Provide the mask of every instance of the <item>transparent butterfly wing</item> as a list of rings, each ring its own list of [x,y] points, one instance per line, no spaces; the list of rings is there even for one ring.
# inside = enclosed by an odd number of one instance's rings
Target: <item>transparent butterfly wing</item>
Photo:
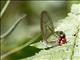
[[[41,30],[43,38],[43,40],[47,40],[47,38],[51,35],[49,34],[54,33],[54,28],[53,23],[51,18],[46,11],[43,11],[41,14]]]

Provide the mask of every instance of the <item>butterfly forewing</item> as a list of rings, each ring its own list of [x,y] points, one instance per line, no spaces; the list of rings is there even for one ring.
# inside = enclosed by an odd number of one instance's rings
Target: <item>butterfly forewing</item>
[[[41,14],[41,29],[42,35],[44,40],[48,40],[47,39],[50,35],[50,34],[54,32],[54,30],[53,23],[51,18],[46,11],[43,11]]]

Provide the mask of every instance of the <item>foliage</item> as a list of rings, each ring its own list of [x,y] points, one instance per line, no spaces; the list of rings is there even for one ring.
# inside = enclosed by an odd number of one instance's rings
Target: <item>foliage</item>
[[[31,2],[25,2],[25,5],[24,2],[18,2],[20,3],[19,5],[15,3],[19,3],[16,1],[10,1],[10,0],[6,2],[6,3],[1,11],[0,15],[1,21],[1,34],[10,27],[11,24],[12,26],[12,22],[16,20],[17,20],[18,16],[20,18],[21,15],[23,15],[23,13],[27,13],[26,14],[28,18],[24,19],[22,19],[27,21],[22,21],[21,25],[19,25],[19,27],[15,28],[17,29],[13,31],[11,35],[7,37],[0,40],[1,46],[1,58],[4,60],[54,60],[52,59],[57,60],[79,60],[80,58],[80,4],[72,4],[71,10],[68,14],[67,17],[64,18],[60,20],[60,19],[58,20],[54,18],[55,19],[54,21],[55,31],[61,31],[65,32],[67,40],[67,43],[61,46],[58,46],[52,47],[48,45],[47,46],[43,44],[41,40],[42,40],[42,37],[40,32],[39,25],[35,24],[37,23],[33,21],[35,20],[38,23],[40,19],[36,17],[40,17],[39,14],[42,10],[47,9],[48,6],[48,11],[50,11],[54,10],[55,11],[60,9],[58,9],[59,7],[55,6],[56,7],[57,7],[57,9],[53,8],[53,10],[52,7],[54,6],[50,5],[52,3],[47,2],[46,4],[44,1],[42,5],[42,2],[35,2],[35,3]],[[67,10],[65,9],[62,10],[62,7],[59,12],[59,13],[63,11],[65,12]],[[41,3],[38,5],[34,5],[37,3]],[[59,17],[62,18],[60,17],[64,15],[60,14]],[[33,19],[32,20],[28,19],[29,18]],[[55,40],[54,36],[51,38],[54,38]],[[36,13],[33,15],[31,14]],[[57,5],[59,6],[61,4]],[[50,14],[53,15],[53,13]],[[38,6],[37,8],[35,7]],[[31,3],[33,3],[32,5]],[[27,7],[28,5],[28,9]],[[34,6],[34,10],[33,8]],[[51,8],[52,10],[50,10]],[[22,12],[23,10],[24,12]],[[26,24],[27,22],[27,26]]]

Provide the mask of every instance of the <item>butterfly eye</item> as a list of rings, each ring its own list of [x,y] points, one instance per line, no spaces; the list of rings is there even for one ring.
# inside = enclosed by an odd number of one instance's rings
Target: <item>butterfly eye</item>
[[[65,33],[62,31],[57,31],[56,33],[58,36],[65,37]]]
[[[60,31],[60,34],[63,34],[63,31]]]

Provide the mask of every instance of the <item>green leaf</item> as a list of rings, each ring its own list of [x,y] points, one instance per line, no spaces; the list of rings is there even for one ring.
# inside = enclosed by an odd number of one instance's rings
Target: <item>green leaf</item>
[[[16,57],[14,58],[15,55],[18,56],[18,54],[16,55],[17,52],[20,52],[21,50],[24,51],[25,47],[27,47],[26,49],[28,50],[28,53],[30,49],[33,49],[36,50],[34,51],[35,54],[35,51],[37,52],[39,49],[34,47],[28,47],[31,43],[33,43],[41,38],[41,34],[39,33],[34,35],[31,39],[30,38],[28,42],[16,48],[13,49],[14,49],[8,52],[7,52],[2,55],[1,55],[1,59],[5,59],[5,60],[9,58],[10,59],[11,56],[14,56],[12,58],[15,59],[19,57]],[[27,48],[30,48],[29,50]],[[23,49],[23,50],[22,49]],[[27,55],[27,54],[26,55]]]

